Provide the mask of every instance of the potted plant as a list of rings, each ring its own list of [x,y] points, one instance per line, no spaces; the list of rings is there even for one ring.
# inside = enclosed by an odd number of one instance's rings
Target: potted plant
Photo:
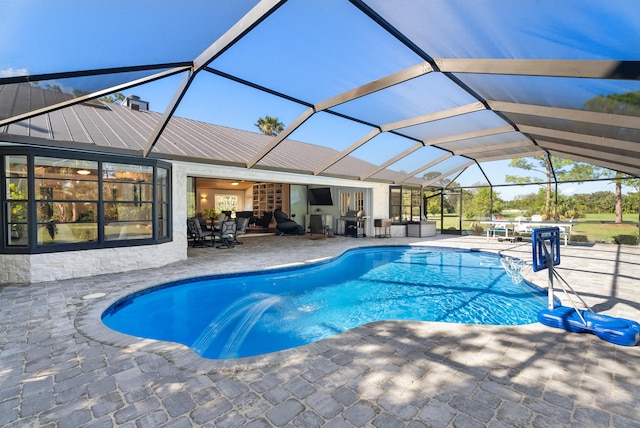
[[[207,208],[209,209],[205,209],[203,212],[204,217],[207,218],[211,219],[212,224],[214,220],[218,215],[219,214],[215,208]]]

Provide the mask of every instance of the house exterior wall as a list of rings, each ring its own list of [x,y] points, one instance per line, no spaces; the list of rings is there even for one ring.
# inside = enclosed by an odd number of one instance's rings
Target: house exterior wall
[[[370,219],[388,217],[388,185],[384,184],[270,171],[181,162],[172,162],[172,207],[173,241],[162,244],[38,254],[0,254],[0,264],[4,267],[0,273],[0,284],[17,283],[32,283],[138,270],[162,266],[187,258],[187,240],[186,231],[187,209],[186,199],[187,187],[187,176],[193,176],[238,179],[242,179],[260,182],[266,181],[294,184],[312,184],[366,189],[370,200],[367,205]],[[367,221],[365,234],[373,237],[373,221]],[[340,213],[336,211],[333,215],[339,217]]]
[[[389,184],[369,182],[282,172],[267,170],[251,169],[194,163],[178,162],[173,162],[174,180],[174,187],[180,179],[184,195],[186,195],[186,176],[231,179],[241,179],[258,182],[270,182],[306,185],[332,186],[344,188],[357,188],[365,190],[367,195],[365,211],[370,219],[379,218],[389,218]],[[176,237],[176,229],[175,225],[186,224],[186,198],[182,196],[180,200],[174,199],[174,208],[177,201],[185,204],[184,209],[180,212],[184,214],[184,218],[177,218],[174,209],[174,241]],[[332,215],[335,220],[341,216],[338,203],[335,199],[333,208],[323,207],[323,214]],[[365,222],[365,235],[370,236],[374,235],[373,220]],[[176,171],[181,171],[180,177],[176,177]]]
[[[0,254],[0,264],[3,268],[0,271],[0,284],[19,283],[26,283],[30,282],[30,274],[31,256],[24,254]]]
[[[0,274],[0,284],[15,283],[33,283],[137,270],[162,266],[177,261],[187,259],[186,227],[178,227],[186,223],[186,174],[178,168],[172,172],[172,195],[173,241],[156,245],[148,245],[36,254],[0,254],[0,265],[4,266]]]

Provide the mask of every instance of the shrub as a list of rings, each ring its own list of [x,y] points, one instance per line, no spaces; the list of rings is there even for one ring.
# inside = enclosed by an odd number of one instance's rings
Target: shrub
[[[576,234],[571,234],[570,240],[572,241],[570,242],[588,242],[587,236],[586,235]]]
[[[472,235],[483,235],[485,231],[484,228],[478,225],[474,225],[471,229],[471,231],[470,231]]]
[[[617,235],[613,237],[615,242],[620,245],[637,245],[638,241],[638,240],[637,236],[633,235]]]

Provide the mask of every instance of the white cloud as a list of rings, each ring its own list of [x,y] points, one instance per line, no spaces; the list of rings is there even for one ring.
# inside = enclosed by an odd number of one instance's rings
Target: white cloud
[[[22,76],[29,75],[29,71],[25,68],[21,69],[9,68],[7,69],[0,69],[0,77],[9,77]]]
[[[571,187],[569,188],[564,188],[560,191],[564,194],[569,195],[574,194],[577,190],[577,188],[575,187]]]

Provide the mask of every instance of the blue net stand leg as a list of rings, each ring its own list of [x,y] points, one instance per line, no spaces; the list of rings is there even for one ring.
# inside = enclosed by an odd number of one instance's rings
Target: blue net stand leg
[[[548,299],[548,308],[541,310],[538,314],[538,319],[542,324],[557,328],[561,328],[571,332],[591,332],[601,339],[616,344],[626,346],[636,346],[640,341],[640,324],[634,321],[595,313],[565,280],[554,270],[554,266],[560,264],[560,232],[558,227],[552,228],[533,229],[532,234],[533,268],[536,272],[543,269],[548,269],[549,274]],[[571,301],[572,307],[566,306],[554,307],[553,282],[553,277],[557,277],[566,296]],[[587,309],[580,309],[567,290],[568,287]]]

